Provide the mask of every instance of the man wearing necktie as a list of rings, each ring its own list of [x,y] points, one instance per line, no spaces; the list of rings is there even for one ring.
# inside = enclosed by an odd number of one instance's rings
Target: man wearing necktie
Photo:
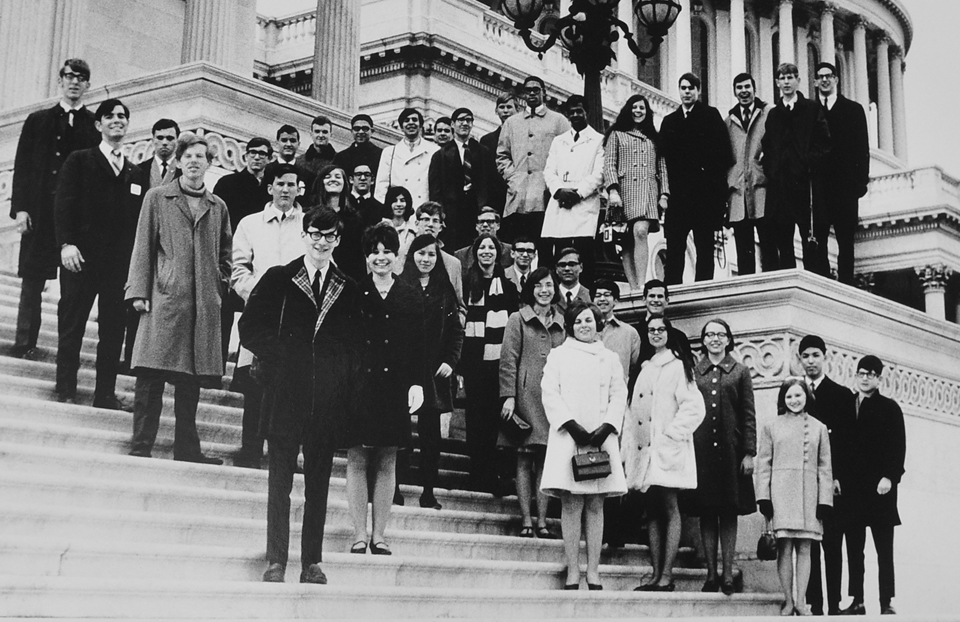
[[[563,314],[573,301],[578,300],[585,302],[591,302],[590,293],[579,281],[582,269],[581,257],[578,250],[572,247],[567,247],[559,251],[555,257],[556,272],[559,280],[559,287],[560,299],[557,305],[559,311]]]
[[[777,69],[777,82],[782,99],[768,114],[762,141],[763,167],[768,181],[764,216],[775,240],[770,246],[770,262],[764,258],[763,271],[795,268],[794,237],[799,226],[803,249],[803,265],[806,270],[817,271],[817,245],[809,240],[812,214],[822,196],[822,183],[825,158],[831,147],[831,135],[822,109],[813,101],[808,100],[798,91],[801,80],[796,65],[784,63]]]
[[[25,356],[36,346],[40,330],[42,293],[47,280],[57,278],[60,256],[54,229],[54,200],[61,168],[65,160],[74,150],[92,148],[100,141],[100,134],[94,126],[94,115],[81,103],[90,83],[90,67],[82,59],[67,59],[60,70],[58,83],[61,91],[61,99],[54,107],[31,113],[24,123],[16,151],[11,197],[10,217],[16,221],[17,232],[21,235],[19,256],[18,275],[22,279],[15,342],[10,354],[18,357]]]
[[[168,183],[180,174],[174,153],[180,129],[177,123],[171,119],[163,118],[155,122],[152,128],[152,142],[155,154],[150,158],[140,163],[140,168],[144,172],[147,189]]]
[[[60,273],[61,297],[58,308],[57,397],[60,401],[75,402],[81,345],[90,311],[95,298],[99,300],[96,386],[93,403],[95,407],[120,409],[121,405],[114,394],[125,327],[124,287],[144,192],[145,179],[142,171],[123,157],[121,150],[129,122],[129,110],[119,99],[108,99],[99,106],[95,114],[96,126],[103,137],[98,147],[73,152],[62,167],[55,203],[55,231],[63,268]]]

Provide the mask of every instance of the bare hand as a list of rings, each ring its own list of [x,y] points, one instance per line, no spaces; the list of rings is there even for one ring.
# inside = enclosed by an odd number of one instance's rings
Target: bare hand
[[[441,363],[435,374],[437,376],[441,378],[448,378],[452,375],[453,371],[452,367],[446,363]]]
[[[834,480],[833,487],[834,496],[840,496],[841,494],[841,486],[839,480]]]
[[[135,311],[142,314],[150,312],[150,301],[146,299],[134,299],[132,302],[132,306]]]
[[[501,409],[501,419],[505,421],[509,420],[513,416],[515,409],[515,397],[509,397],[505,399],[505,400]]]
[[[748,476],[752,475],[754,471],[754,458],[748,455],[743,458],[741,465],[741,473]]]
[[[78,248],[73,245],[67,244],[61,248],[61,261],[63,266],[68,270],[72,272],[80,272],[84,259]]]
[[[18,233],[23,234],[29,232],[32,228],[32,222],[28,213],[24,211],[16,212],[16,224]]]
[[[408,401],[409,413],[413,413],[420,409],[424,402],[423,388],[419,385],[412,385],[408,392]]]
[[[884,495],[890,492],[892,488],[892,483],[890,479],[883,477],[880,481],[877,488],[878,495]]]
[[[669,197],[666,195],[661,195],[658,204],[661,210],[667,210],[669,202]]]
[[[609,191],[608,196],[608,206],[612,208],[618,208],[622,206],[622,199],[620,194],[618,190],[614,189]]]

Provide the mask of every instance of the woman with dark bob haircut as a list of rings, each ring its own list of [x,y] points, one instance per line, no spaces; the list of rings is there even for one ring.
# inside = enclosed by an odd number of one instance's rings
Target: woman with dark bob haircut
[[[558,280],[551,270],[540,266],[529,275],[520,293],[521,309],[510,315],[506,326],[500,358],[499,376],[500,398],[503,402],[500,413],[502,420],[520,419],[532,427],[530,434],[522,439],[509,438],[501,432],[497,445],[517,449],[516,482],[522,518],[520,537],[534,537],[531,509],[531,498],[535,493],[538,521],[536,532],[537,537],[549,539],[553,537],[546,524],[547,498],[540,490],[543,463],[550,425],[543,408],[540,386],[544,366],[548,353],[564,341],[564,323],[556,304],[560,299]]]
[[[696,382],[705,402],[706,416],[694,434],[697,475],[697,489],[681,493],[680,504],[685,514],[700,517],[700,531],[707,564],[707,575],[702,592],[722,591],[726,596],[734,593],[733,560],[736,549],[738,516],[752,514],[756,509],[752,477],[756,452],[756,420],[754,396],[750,371],[731,355],[735,346],[732,331],[726,321],[720,318],[712,318],[701,329],[701,341],[705,354],[695,367]],[[718,543],[722,553],[722,576],[717,579],[717,561]]]
[[[367,517],[368,481],[373,481],[371,552],[376,555],[390,555],[391,551],[383,537],[389,518],[396,485],[396,458],[398,448],[409,447],[411,442],[410,414],[423,405],[422,368],[423,344],[423,305],[420,293],[408,282],[397,279],[393,272],[399,246],[397,232],[386,222],[367,228],[363,235],[362,246],[370,273],[361,280],[361,334],[365,342],[361,356],[361,380],[357,396],[358,404],[355,417],[346,433],[347,465],[346,482],[348,505],[354,532],[354,540],[350,553],[364,554],[367,549]]]

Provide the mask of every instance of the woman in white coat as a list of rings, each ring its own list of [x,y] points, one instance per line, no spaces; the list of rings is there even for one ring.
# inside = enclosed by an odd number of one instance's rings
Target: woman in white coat
[[[561,520],[567,568],[565,590],[579,590],[580,573],[579,552],[582,521],[586,525],[587,583],[589,590],[602,590],[598,570],[603,527],[603,502],[605,497],[625,494],[626,486],[618,448],[618,436],[626,406],[627,390],[618,356],[604,347],[597,334],[602,327],[602,315],[594,304],[575,301],[563,314],[567,339],[548,355],[541,382],[542,400],[550,426],[541,484],[542,493],[561,498],[562,511]],[[612,473],[602,478],[578,482],[573,477],[572,458],[576,454],[597,449],[607,451]]]
[[[673,337],[671,324],[663,317],[653,317],[648,322],[646,338],[655,351],[654,357],[644,364],[636,384],[622,439],[628,487],[648,494],[648,530],[653,573],[636,591],[674,591],[672,571],[679,544],[681,524],[677,495],[679,489],[696,489],[697,477],[693,434],[705,416],[704,400],[694,380],[692,358],[688,349]]]

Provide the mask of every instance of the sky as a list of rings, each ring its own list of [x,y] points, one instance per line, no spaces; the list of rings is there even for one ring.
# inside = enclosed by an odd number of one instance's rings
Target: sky
[[[960,113],[954,110],[960,97],[960,85],[957,80],[956,72],[960,55],[960,35],[957,30],[960,19],[960,0],[901,0],[911,17],[914,25],[914,40],[906,58],[905,82],[908,134],[909,166],[914,167],[936,164],[960,180]],[[266,15],[281,15],[315,6],[315,0],[258,0],[258,10]],[[950,112],[944,111],[945,103],[951,108]]]

